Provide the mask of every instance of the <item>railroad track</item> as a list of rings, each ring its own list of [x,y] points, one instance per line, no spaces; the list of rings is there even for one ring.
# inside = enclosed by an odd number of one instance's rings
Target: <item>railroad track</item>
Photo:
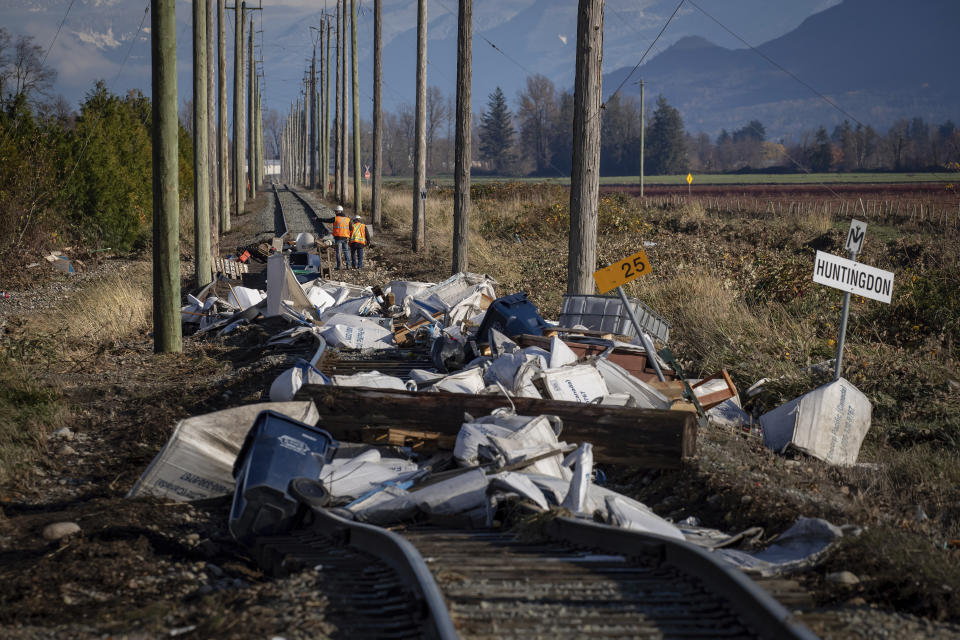
[[[260,538],[253,555],[268,572],[280,574],[318,565],[328,572],[336,595],[331,611],[342,637],[531,638],[777,638],[809,639],[816,638],[768,594],[741,573],[719,563],[699,548],[673,540],[568,518],[556,518],[545,525],[535,538],[520,538],[504,530],[464,530],[415,525],[398,533],[342,519],[324,509],[308,510],[303,528],[291,535]]]
[[[294,237],[300,233],[305,232],[314,234],[318,238],[330,235],[331,231],[322,220],[331,217],[328,212],[313,205],[298,192],[288,185],[279,185],[275,183],[272,185],[275,198],[275,229],[278,238],[290,234]]]

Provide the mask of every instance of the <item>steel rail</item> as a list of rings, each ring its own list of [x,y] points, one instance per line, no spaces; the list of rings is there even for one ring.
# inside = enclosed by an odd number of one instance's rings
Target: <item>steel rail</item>
[[[715,593],[723,594],[732,608],[748,626],[762,637],[773,639],[816,640],[816,636],[768,593],[740,571],[723,563],[695,545],[657,535],[566,517],[560,517],[551,521],[546,529],[547,535],[553,539],[581,546],[629,556],[645,555],[657,558],[660,564],[672,566],[699,579]]]
[[[341,593],[345,597],[355,597],[361,602],[349,612],[354,617],[345,624],[344,637],[424,637],[442,640],[452,640],[459,637],[441,591],[423,558],[414,546],[400,535],[380,527],[348,520],[322,508],[304,508],[300,527],[294,534],[260,537],[251,552],[260,566],[273,575],[283,575],[315,565],[321,567],[331,561],[343,563],[345,551],[355,552],[372,564],[374,558],[390,568],[388,573],[370,566],[349,576],[347,587],[355,587],[357,594]],[[407,606],[397,602],[397,595],[407,595]],[[417,628],[411,629],[411,620]]]
[[[287,235],[289,229],[279,193],[278,193],[276,183],[272,183],[272,187],[275,200],[275,231],[276,237],[282,238]],[[277,215],[279,212],[279,218]]]

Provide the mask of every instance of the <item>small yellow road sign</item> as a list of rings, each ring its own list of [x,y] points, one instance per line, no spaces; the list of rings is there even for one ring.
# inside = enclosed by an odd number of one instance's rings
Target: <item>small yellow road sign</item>
[[[692,183],[693,179],[692,173],[688,173],[686,180],[689,186]]]
[[[652,267],[645,253],[642,249],[637,253],[621,260],[607,267],[595,271],[593,276],[600,294],[604,294],[643,275],[650,273]]]

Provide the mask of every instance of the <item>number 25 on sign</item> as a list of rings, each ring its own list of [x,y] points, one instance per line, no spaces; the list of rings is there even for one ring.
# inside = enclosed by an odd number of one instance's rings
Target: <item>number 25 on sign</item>
[[[600,294],[604,294],[643,275],[650,273],[651,266],[645,252],[641,250],[637,253],[621,260],[607,267],[595,271],[593,276]]]

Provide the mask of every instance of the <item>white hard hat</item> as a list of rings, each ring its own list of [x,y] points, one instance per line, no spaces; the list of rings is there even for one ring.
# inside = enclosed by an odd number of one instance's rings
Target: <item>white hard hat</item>
[[[361,216],[358,214],[356,215],[355,215],[353,219],[356,220],[361,220]]]
[[[339,205],[337,205],[334,210],[336,212],[343,212],[343,207]]]

